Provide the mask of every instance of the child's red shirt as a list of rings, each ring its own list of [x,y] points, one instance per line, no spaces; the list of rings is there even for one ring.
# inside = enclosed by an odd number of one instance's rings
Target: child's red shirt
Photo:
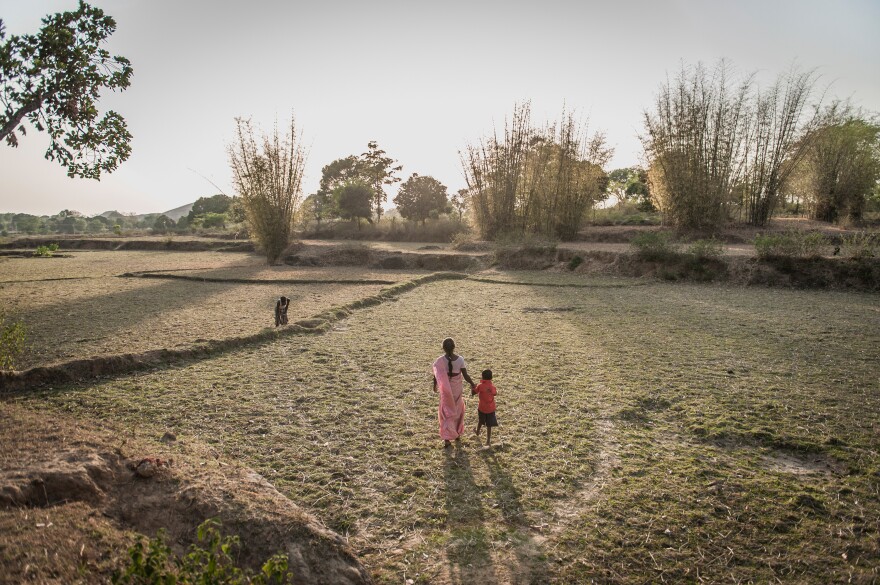
[[[481,380],[479,384],[475,388],[473,392],[479,394],[479,403],[478,410],[485,414],[494,413],[496,409],[495,398],[497,391],[491,380]]]

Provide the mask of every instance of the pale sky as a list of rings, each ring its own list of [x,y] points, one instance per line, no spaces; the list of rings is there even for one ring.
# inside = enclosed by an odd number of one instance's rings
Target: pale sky
[[[218,191],[197,172],[233,195],[226,146],[232,138],[235,116],[244,116],[269,129],[277,117],[282,126],[293,110],[309,150],[304,193],[315,192],[322,167],[334,159],[363,152],[371,139],[403,165],[403,180],[413,172],[436,177],[453,192],[464,187],[458,152],[501,125],[517,101],[531,100],[535,122],[557,119],[564,106],[590,120],[590,128],[603,130],[615,153],[610,169],[640,163],[641,116],[667,74],[674,75],[681,62],[713,64],[722,57],[766,84],[796,61],[804,68],[816,68],[829,97],[847,98],[869,110],[880,112],[880,2],[873,0],[736,0],[522,1],[516,0],[368,1],[93,0],[119,24],[106,48],[131,60],[135,70],[129,90],[105,96],[100,105],[122,113],[133,136],[131,159],[99,182],[68,178],[63,167],[42,159],[49,138],[31,131],[16,150],[0,143],[0,212],[55,213],[68,207],[90,215],[112,209],[143,213],[165,211]],[[0,13],[9,34],[36,33],[43,15],[76,8],[76,0],[0,0]]]

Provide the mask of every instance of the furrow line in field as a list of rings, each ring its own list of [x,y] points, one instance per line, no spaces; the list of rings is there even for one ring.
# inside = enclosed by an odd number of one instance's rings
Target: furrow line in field
[[[648,281],[644,282],[600,284],[562,283],[533,282],[523,281],[508,281],[477,277],[468,277],[468,280],[484,283],[521,286],[549,287],[562,288],[606,288],[610,289],[615,288],[628,288],[642,286],[646,286],[657,283]]]
[[[118,275],[122,278],[146,278],[218,283],[253,284],[342,284],[365,285],[375,284],[382,285],[395,285],[397,281],[378,279],[265,279],[231,278],[214,277],[174,274],[155,272],[136,272]]]
[[[120,354],[75,360],[57,365],[36,367],[22,371],[0,372],[0,393],[28,390],[52,384],[63,384],[84,379],[122,375],[134,371],[160,367],[174,361],[203,359],[246,346],[265,343],[288,335],[321,334],[330,330],[332,323],[345,318],[356,310],[381,304],[422,285],[441,280],[465,279],[466,275],[458,273],[439,272],[391,286],[374,295],[339,306],[330,308],[308,319],[301,320],[281,329],[268,328],[255,334],[209,341],[178,349],[163,348],[137,353]]]

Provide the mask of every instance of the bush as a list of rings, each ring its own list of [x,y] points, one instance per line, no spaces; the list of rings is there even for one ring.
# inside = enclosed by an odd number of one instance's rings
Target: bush
[[[660,231],[662,232],[646,232],[636,235],[631,241],[631,246],[638,257],[644,260],[657,261],[668,260],[678,255],[679,250],[679,246],[671,232]]]
[[[177,558],[166,543],[163,529],[157,537],[146,542],[141,538],[128,552],[131,561],[123,571],[114,575],[111,582],[115,585],[141,585],[187,583],[202,583],[240,585],[251,584],[288,583],[293,576],[288,572],[288,564],[286,556],[278,554],[268,559],[263,565],[260,572],[255,574],[237,567],[230,553],[239,543],[239,538],[232,536],[223,537],[219,530],[220,523],[210,518],[198,527],[197,534],[199,543],[206,543],[207,549],[195,544],[191,545],[187,554]]]
[[[26,330],[24,325],[19,321],[8,321],[4,314],[0,312],[0,371],[15,369],[18,358],[25,349]]]
[[[620,225],[627,226],[650,225],[660,225],[661,221],[661,215],[655,211],[645,211],[639,204],[632,202],[622,202],[618,204],[607,208],[593,210],[592,214],[593,218],[587,223],[597,226],[605,226]]]
[[[759,258],[767,258],[777,256],[802,257],[809,257],[818,256],[824,247],[828,246],[828,239],[819,232],[807,232],[791,230],[781,234],[756,235],[754,244]]]
[[[55,252],[59,249],[59,245],[56,243],[52,243],[48,245],[41,245],[36,248],[34,255],[40,257],[52,257],[54,252]]]
[[[506,233],[498,236],[495,241],[496,248],[511,249],[518,249],[526,253],[539,254],[555,254],[558,246],[558,240],[535,234],[528,234]]]
[[[575,270],[578,266],[582,264],[584,260],[581,256],[577,255],[572,257],[567,266],[569,270]]]
[[[844,236],[842,243],[843,254],[847,257],[855,259],[861,259],[872,258],[880,256],[880,233],[872,232],[857,232],[855,234]]]
[[[723,254],[723,244],[719,241],[713,238],[709,239],[700,239],[693,242],[688,249],[688,253],[698,259],[719,259]]]

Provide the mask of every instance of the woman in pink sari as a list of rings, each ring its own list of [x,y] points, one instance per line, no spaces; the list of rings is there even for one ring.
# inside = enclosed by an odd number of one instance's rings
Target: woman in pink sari
[[[462,357],[454,353],[455,343],[452,338],[446,338],[442,343],[444,354],[434,361],[432,368],[434,378],[433,383],[434,392],[439,392],[439,407],[438,411],[440,436],[444,441],[444,448],[451,448],[450,441],[459,439],[464,431],[464,421],[465,405],[462,393],[463,386],[462,379],[466,380],[473,390],[475,384],[467,373],[465,361]]]

